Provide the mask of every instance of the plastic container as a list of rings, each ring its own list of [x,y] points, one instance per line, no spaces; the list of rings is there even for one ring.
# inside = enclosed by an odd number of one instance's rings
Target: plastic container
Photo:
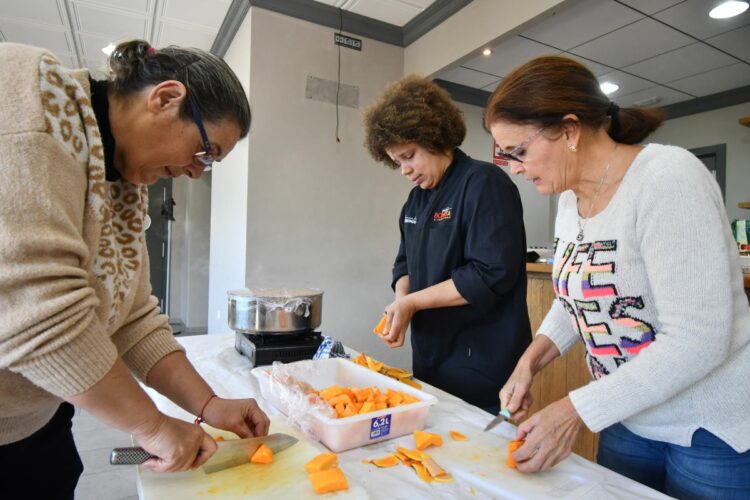
[[[431,395],[361,366],[342,358],[301,361],[284,365],[285,371],[297,379],[320,390],[335,384],[351,387],[376,387],[384,392],[389,389],[410,394],[419,399],[419,402],[344,418],[331,418],[314,409],[304,414],[311,428],[306,431],[334,452],[338,452],[405,435],[424,428],[430,405],[437,404],[437,399]],[[258,379],[262,396],[287,416],[294,417],[290,413],[290,402],[277,390],[273,390],[267,366],[254,368],[251,373]],[[292,413],[299,412],[299,408],[293,408]]]

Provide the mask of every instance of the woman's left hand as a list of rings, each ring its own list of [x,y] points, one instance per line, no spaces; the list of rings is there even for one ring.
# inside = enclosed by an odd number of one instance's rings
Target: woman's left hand
[[[204,420],[213,427],[233,432],[241,438],[264,436],[268,434],[270,421],[266,414],[261,410],[254,399],[225,399],[216,397],[204,409]]]
[[[517,469],[521,472],[528,473],[546,470],[552,467],[568,456],[577,437],[584,424],[575,409],[568,396],[551,404],[533,415],[518,427],[517,439],[523,439],[527,442],[512,454],[517,464]]]

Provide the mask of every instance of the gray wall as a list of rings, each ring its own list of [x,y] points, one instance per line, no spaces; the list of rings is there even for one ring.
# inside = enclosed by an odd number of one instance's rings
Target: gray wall
[[[390,274],[398,243],[398,214],[411,186],[400,174],[374,162],[363,147],[364,134],[359,109],[339,107],[339,144],[335,139],[336,111],[334,104],[305,98],[306,77],[311,76],[336,81],[338,52],[332,41],[334,30],[253,7],[250,12],[249,45],[241,32],[226,57],[236,71],[252,60],[249,83],[253,120],[246,159],[248,175],[244,183],[247,193],[244,211],[230,225],[240,233],[246,217],[246,235],[242,279],[249,286],[314,286],[325,290],[321,331],[387,362],[408,368],[411,364],[410,348],[391,350],[372,334],[372,329],[392,297]],[[359,108],[369,104],[388,82],[402,77],[404,49],[366,39],[361,52],[341,48],[341,82],[359,87]],[[214,265],[214,233],[212,229],[212,284],[215,271],[227,274],[219,266],[239,268],[236,254]],[[212,225],[218,200],[227,196],[217,188],[218,167],[214,173]],[[225,304],[225,289],[212,286],[210,304]],[[250,49],[243,59],[231,55],[240,42]],[[233,206],[240,206],[242,200],[231,200]]]
[[[557,202],[539,194],[534,186],[521,176],[510,176],[519,190],[524,210],[524,223],[526,232],[527,246],[551,246],[552,223],[550,216],[550,206]],[[490,162],[492,161],[492,137],[482,128],[484,108],[467,104],[459,103],[459,107],[463,111],[467,124],[467,136],[461,148],[473,158]],[[502,167],[506,172],[510,175],[510,168]]]
[[[750,102],[666,121],[660,128],[646,140],[650,142],[677,145],[688,149],[721,144],[727,145],[726,185],[726,207],[729,220],[741,218],[750,218],[750,211],[738,208],[737,203],[750,201],[750,128],[739,124],[738,119],[745,116],[750,116]]]
[[[248,149],[248,138],[239,141],[235,147],[224,159],[221,163],[215,165],[212,171],[210,226],[210,251],[208,291],[208,333],[223,333],[230,332],[226,322],[227,298],[226,294],[227,290],[243,287],[245,282],[245,259],[247,248]],[[243,22],[224,58],[233,69],[246,90],[250,89],[250,36],[251,12]],[[250,134],[251,138],[258,125],[255,115]]]

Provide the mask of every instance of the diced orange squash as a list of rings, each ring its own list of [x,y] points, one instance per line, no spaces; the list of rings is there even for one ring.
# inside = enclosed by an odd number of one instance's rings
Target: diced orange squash
[[[256,464],[269,464],[273,462],[273,451],[266,444],[262,444],[254,453],[250,458],[250,462]]]
[[[341,418],[345,410],[345,405],[342,403],[340,403],[336,405],[335,404],[334,408],[337,414],[337,417]]]
[[[508,447],[507,465],[511,468],[516,468],[517,466],[516,461],[512,458],[512,453],[521,447],[525,442],[524,440],[515,440],[509,442]]]
[[[310,473],[309,472],[308,477],[316,493],[321,494],[335,491],[346,490],[349,488],[346,478],[341,470],[337,467],[316,472]]]
[[[401,394],[395,393],[397,394],[389,395],[388,397],[387,404],[392,407],[397,406],[401,404],[403,400],[403,396]]]
[[[392,455],[394,456],[398,459],[403,462],[403,461],[407,460],[407,456],[402,453],[398,451],[397,451]]]
[[[449,433],[452,438],[453,439],[457,441],[468,441],[469,439],[468,437],[457,431],[449,431]]]
[[[389,407],[387,403],[376,403],[374,406],[375,411],[386,409]]]
[[[359,412],[360,414],[363,413],[368,413],[375,410],[375,404],[371,402],[367,402],[363,403],[362,407]]]
[[[312,473],[321,471],[336,467],[338,467],[338,460],[336,454],[331,452],[327,452],[318,455],[309,462],[305,464],[305,468],[308,473]]]
[[[371,462],[378,467],[383,468],[387,468],[395,466],[399,463],[399,459],[394,455],[390,455],[385,457],[377,459],[373,459]]]
[[[363,402],[367,400],[369,396],[373,393],[373,388],[369,387],[368,387],[360,389],[356,389],[353,391],[357,402]]]
[[[352,402],[352,398],[349,395],[342,393],[328,400],[329,404],[335,407],[338,403],[341,403],[348,404]]]
[[[380,393],[375,396],[374,401],[376,403],[387,403],[388,399],[388,397],[384,394]]]
[[[328,401],[332,398],[341,394],[342,394],[342,388],[338,385],[333,385],[329,387],[318,392],[324,400]]]
[[[423,450],[430,446],[442,446],[442,438],[440,435],[421,431],[414,431],[414,438],[416,446],[418,450]]]
[[[354,411],[354,406],[350,404],[351,405],[346,405],[345,409],[340,418],[344,418],[358,414]]]
[[[385,326],[387,318],[387,314],[383,314],[383,315],[380,320],[374,328],[372,332],[378,335],[382,334],[384,331]]]

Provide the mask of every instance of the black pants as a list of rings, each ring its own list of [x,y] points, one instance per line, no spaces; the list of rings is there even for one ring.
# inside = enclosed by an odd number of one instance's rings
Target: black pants
[[[84,468],[75,445],[72,433],[72,418],[74,414],[74,407],[68,403],[62,403],[53,417],[46,425],[30,436],[20,441],[0,446],[0,496],[9,500],[24,499],[43,500],[73,499],[76,486]]]

